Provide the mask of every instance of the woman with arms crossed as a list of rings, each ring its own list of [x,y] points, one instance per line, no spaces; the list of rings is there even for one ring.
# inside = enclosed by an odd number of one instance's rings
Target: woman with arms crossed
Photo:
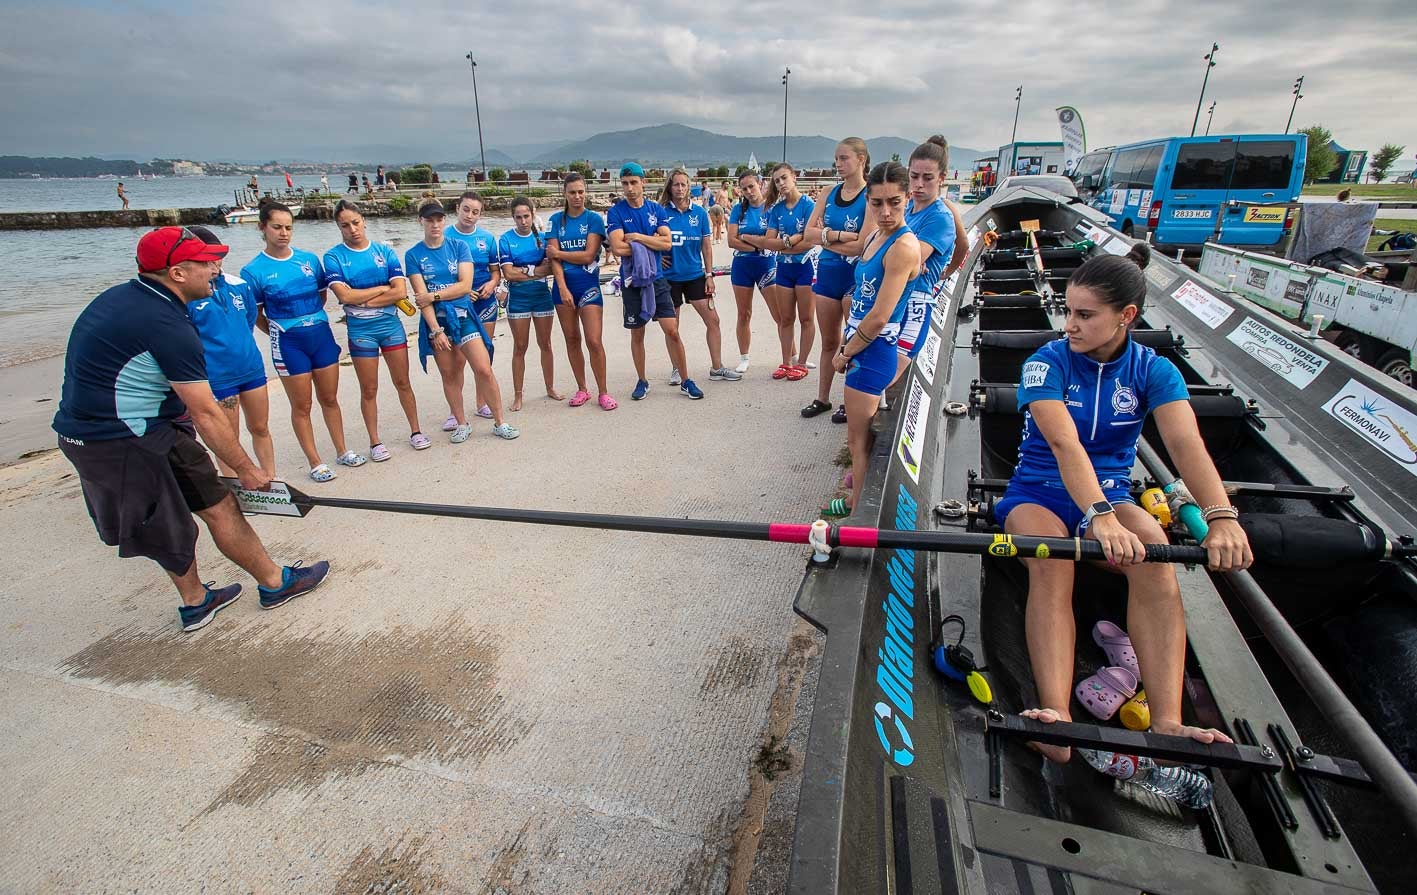
[[[730,270],[730,281],[734,292],[737,309],[736,336],[741,359],[735,371],[740,374],[747,372],[750,365],[751,324],[754,286],[762,292],[774,322],[778,320],[777,308],[772,297],[776,272],[776,258],[766,239],[768,207],[764,199],[762,179],[756,173],[749,171],[741,175],[738,182],[741,198],[732,208],[727,225],[727,241],[734,254]]]
[[[514,399],[510,409],[515,412],[522,410],[526,354],[529,347],[531,331],[534,324],[546,394],[558,402],[564,398],[554,387],[555,363],[550,340],[555,305],[545,279],[552,274],[552,267],[546,256],[546,242],[536,224],[534,206],[529,198],[520,196],[511,205],[514,227],[501,235],[497,246],[503,275],[509,284],[508,319],[514,338],[513,371]]]
[[[579,388],[568,404],[577,408],[589,399],[585,378],[585,360],[582,348],[582,331],[599,394],[598,403],[605,411],[614,410],[619,405],[608,392],[606,356],[603,344],[603,300],[599,279],[599,260],[606,233],[604,217],[586,207],[586,182],[581,174],[572,171],[563,178],[564,208],[552,215],[547,235],[546,256],[550,261],[555,282],[556,310],[567,345],[568,357]]]
[[[784,361],[773,374],[773,378],[799,381],[808,375],[808,360],[815,334],[814,300],[811,287],[815,274],[816,257],[812,252],[816,247],[806,241],[805,229],[814,209],[814,201],[797,190],[795,170],[788,163],[779,163],[771,172],[766,201],[769,208],[766,238],[777,254],[775,294],[769,293],[769,302],[776,304],[776,319]],[[800,323],[801,339],[794,352],[794,322]]]
[[[689,195],[689,178],[686,171],[677,168],[670,176],[658,201],[666,213],[674,245],[666,257],[669,267],[667,277],[671,296],[677,313],[686,301],[698,314],[706,326],[706,339],[711,361],[709,376],[711,380],[736,381],[743,377],[735,371],[724,367],[721,355],[721,325],[719,316],[713,305],[715,283],[713,275],[712,232],[709,216],[702,207],[691,203]],[[686,371],[675,371],[670,380],[670,385],[678,385]]]
[[[494,338],[498,312],[497,290],[502,281],[501,268],[498,260],[496,236],[479,224],[484,205],[480,197],[475,191],[468,190],[461,194],[456,209],[456,219],[445,230],[445,238],[460,240],[467,244],[473,260],[474,274],[471,298],[479,319],[488,337]],[[476,415],[491,420],[492,414],[486,397],[482,394],[478,384]],[[443,427],[444,431],[452,431],[457,425],[451,414]]]

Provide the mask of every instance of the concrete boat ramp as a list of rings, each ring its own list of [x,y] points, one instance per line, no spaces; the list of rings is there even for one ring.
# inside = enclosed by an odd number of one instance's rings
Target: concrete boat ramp
[[[794,739],[805,727],[818,640],[790,611],[806,552],[797,547],[317,509],[305,519],[252,519],[277,560],[329,558],[333,577],[320,591],[274,612],[259,612],[253,583],[217,554],[204,532],[198,553],[204,577],[245,584],[244,598],[195,635],[178,631],[173,590],[155,563],[119,559],[96,539],[70,466],[55,452],[0,470],[0,520],[6,543],[0,614],[0,782],[0,889],[21,892],[703,892],[779,890],[785,874],[795,801]],[[608,298],[606,339],[619,410],[571,409],[541,397],[533,344],[521,440],[502,443],[482,428],[469,443],[411,452],[392,389],[384,382],[379,402],[393,461],[346,471],[320,494],[674,516],[807,520],[836,483],[844,427],[798,416],[816,384],[771,381],[777,346],[772,322],[758,299],[753,368],[741,383],[708,382],[702,323],[691,312],[683,324],[690,358],[708,398],[691,402],[665,383],[669,371],[657,328],[648,336],[654,388],[645,402],[628,401],[634,377],[616,298]],[[284,477],[304,481],[283,394],[272,381],[272,423]],[[445,413],[436,376],[413,373],[425,428],[435,432]],[[343,368],[341,395],[351,446],[364,447],[352,369]],[[510,400],[511,338],[502,324],[495,367]],[[727,357],[734,357],[732,295],[720,303]],[[557,386],[575,390],[562,359]]]

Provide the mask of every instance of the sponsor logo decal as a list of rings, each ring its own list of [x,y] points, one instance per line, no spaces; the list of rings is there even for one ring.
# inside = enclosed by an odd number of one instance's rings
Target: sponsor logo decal
[[[1191,280],[1186,280],[1172,294],[1176,301],[1213,330],[1233,314],[1234,308]]]
[[[910,390],[904,414],[902,429],[897,448],[897,455],[912,481],[918,485],[922,452],[929,423],[929,411],[931,400],[918,378],[912,377]]]
[[[1227,335],[1227,339],[1298,388],[1303,389],[1312,382],[1328,364],[1328,360],[1309,350],[1302,342],[1283,333],[1274,330],[1254,318],[1248,317]]]
[[[1244,223],[1277,224],[1282,224],[1286,215],[1286,209],[1282,207],[1265,207],[1251,206],[1246,209],[1243,218]]]
[[[1382,450],[1411,473],[1417,476],[1417,416],[1399,407],[1389,399],[1357,381],[1351,379],[1323,406],[1326,411]]]
[[[1269,277],[1269,271],[1252,267],[1247,272],[1246,281],[1248,285],[1260,290],[1267,288]]]
[[[1138,408],[1139,402],[1134,392],[1130,387],[1122,385],[1120,381],[1116,381],[1114,392],[1111,399],[1111,405],[1115,413],[1133,415]]]
[[[1031,388],[1043,386],[1050,368],[1048,363],[1040,361],[1031,361],[1024,364],[1022,379],[1024,387]]]
[[[914,720],[913,682],[914,678],[915,590],[915,550],[897,549],[892,551],[886,567],[890,588],[881,607],[884,613],[884,628],[876,653],[877,662],[875,676],[878,700],[874,706],[873,723],[879,742],[887,757],[899,767],[907,767],[914,762],[914,747],[908,724]],[[916,530],[917,502],[902,483],[898,491],[894,528],[899,531]]]

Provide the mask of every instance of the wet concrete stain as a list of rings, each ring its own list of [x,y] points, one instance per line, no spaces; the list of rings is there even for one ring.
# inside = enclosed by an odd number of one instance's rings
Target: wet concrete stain
[[[424,837],[414,837],[405,845],[402,840],[376,854],[374,846],[367,846],[359,853],[336,882],[333,891],[334,895],[416,895],[446,891],[448,883],[439,873],[421,867],[432,851],[426,846]]]
[[[309,792],[330,778],[354,776],[405,757],[473,767],[489,756],[509,750],[529,732],[532,722],[507,712],[496,674],[499,651],[495,636],[453,620],[419,632],[398,628],[355,637],[252,637],[249,632],[205,633],[197,637],[129,628],[115,632],[67,659],[61,668],[72,675],[117,684],[161,683],[195,687],[240,710],[268,731],[255,746],[245,767],[205,810],[209,812],[227,804],[254,805],[277,791]]]
[[[756,650],[746,638],[735,634],[728,637],[717,647],[715,659],[700,685],[700,697],[718,693],[739,691],[753,687],[761,676],[765,662],[764,656]]]

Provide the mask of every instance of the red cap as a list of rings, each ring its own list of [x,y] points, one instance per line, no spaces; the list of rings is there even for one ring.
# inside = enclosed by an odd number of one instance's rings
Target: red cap
[[[139,271],[145,273],[155,272],[185,261],[207,262],[220,260],[228,253],[229,247],[220,244],[210,245],[184,227],[169,226],[156,229],[144,235],[137,245],[137,262]]]

